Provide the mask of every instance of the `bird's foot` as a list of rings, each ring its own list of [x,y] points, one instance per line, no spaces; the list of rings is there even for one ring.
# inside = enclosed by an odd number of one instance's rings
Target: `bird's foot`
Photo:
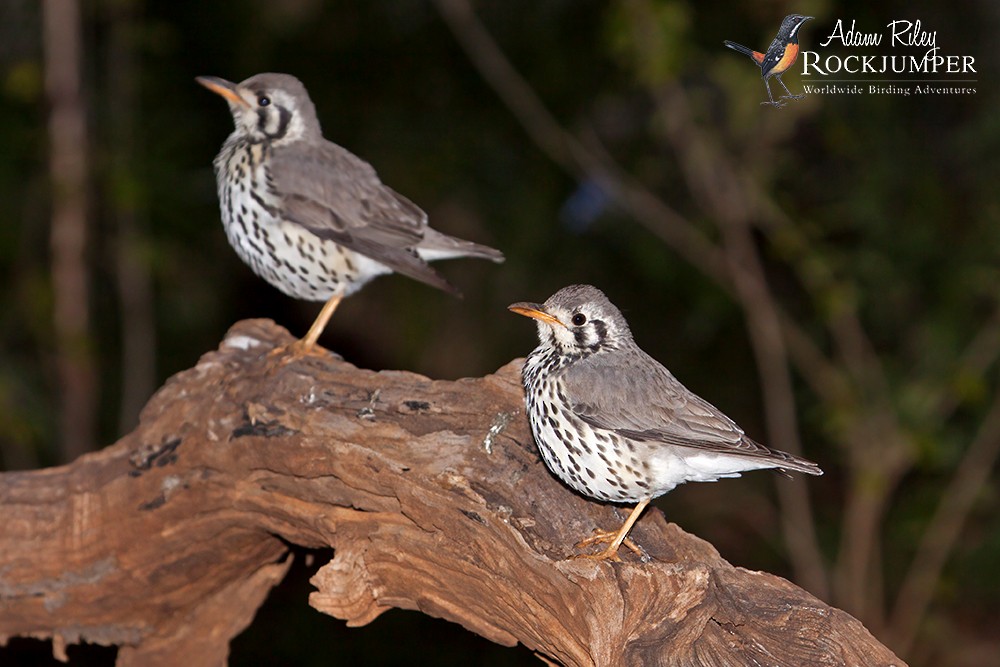
[[[786,103],[779,100],[780,101],[766,101],[759,103],[763,106],[765,105],[772,106],[776,108],[781,108],[786,106]]]
[[[598,544],[610,544],[607,548],[600,552],[592,554],[578,554],[571,557],[575,559],[608,560],[620,563],[621,559],[618,555],[618,547],[615,543],[619,531],[607,531],[595,530],[593,535],[578,542],[576,548],[581,549]],[[626,537],[621,543],[642,559],[646,560],[646,555],[631,538]]]
[[[289,344],[276,347],[271,350],[267,355],[269,363],[278,368],[297,360],[309,357],[320,358],[327,358],[334,354],[317,344],[313,343],[311,344],[302,339]]]
[[[785,95],[781,96],[781,99],[801,99],[805,98],[805,94],[796,95],[788,94],[790,95]]]

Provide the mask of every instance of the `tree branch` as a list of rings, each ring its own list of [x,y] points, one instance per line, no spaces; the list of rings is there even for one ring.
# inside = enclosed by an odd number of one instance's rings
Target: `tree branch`
[[[592,142],[588,145],[563,128],[548,110],[525,79],[517,72],[475,15],[467,0],[433,0],[439,12],[477,69],[515,116],[538,147],[559,166],[578,179],[593,178],[644,226],[659,237],[692,266],[711,278],[725,291],[732,290],[721,251],[701,231],[623,170]]]
[[[335,556],[314,577],[313,607],[358,626],[394,606],[448,619],[503,645],[519,643],[565,665],[624,664],[739,665],[750,664],[903,665],[857,621],[778,577],[732,567],[707,543],[664,521],[660,511],[649,511],[632,532],[649,557],[647,562],[601,563],[568,559],[578,538],[620,522],[613,507],[585,500],[558,483],[540,462],[523,417],[518,361],[485,378],[442,382],[403,372],[369,372],[333,358],[280,362],[266,353],[292,339],[267,320],[238,323],[216,351],[205,355],[195,367],[172,378],[145,407],[138,429],[112,446],[58,469],[0,474],[0,503],[5,509],[5,529],[0,538],[0,642],[14,636],[52,637],[57,654],[68,643],[83,641],[119,645],[119,665],[216,665],[225,659],[229,644],[288,567],[287,544],[334,548]]]

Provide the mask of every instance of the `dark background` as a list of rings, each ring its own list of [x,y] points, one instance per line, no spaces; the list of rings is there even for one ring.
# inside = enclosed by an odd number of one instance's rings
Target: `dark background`
[[[534,326],[505,310],[513,300],[543,300],[560,287],[580,281],[598,285],[623,310],[640,345],[757,438],[779,449],[795,448],[784,426],[828,474],[807,482],[810,512],[803,520],[782,523],[791,498],[769,474],[680,488],[657,503],[672,521],[710,541],[734,564],[780,573],[853,614],[912,665],[998,665],[1000,528],[995,466],[1000,440],[997,385],[1000,350],[1000,132],[995,45],[1000,7],[991,1],[698,3],[669,0],[495,0],[474,2],[477,17],[556,123],[601,160],[587,164],[544,148],[555,132],[531,133],[463,50],[440,10],[446,0],[235,2],[82,0],[81,107],[87,121],[83,188],[68,193],[50,167],[53,98],[45,88],[50,56],[66,46],[46,39],[38,2],[6,0],[0,5],[0,298],[0,467],[25,469],[58,464],[113,441],[136,425],[138,409],[168,376],[191,366],[240,318],[269,317],[302,336],[319,305],[292,301],[254,276],[228,246],[220,224],[211,162],[232,127],[225,103],[193,82],[199,74],[241,80],[260,71],[292,72],[307,84],[327,136],[371,162],[389,185],[425,208],[438,229],[504,250],[505,265],[462,259],[437,266],[465,295],[461,301],[400,276],[381,277],[341,306],[320,342],[361,367],[408,369],[441,379],[484,375],[535,346]],[[815,15],[802,31],[803,49],[848,55],[849,47],[818,47],[839,17],[873,33],[893,19],[920,19],[944,53],[976,57],[976,95],[814,95],[777,110],[758,105],[766,95],[753,62],[721,46],[723,38],[765,48],[788,13]],[[307,607],[309,567],[301,563],[233,647],[232,664],[398,664],[416,655],[433,664],[516,664],[533,661],[528,650],[496,647],[449,623],[392,610],[366,628],[351,630]],[[747,279],[730,262],[716,275],[669,232],[683,227],[743,267],[736,240],[743,223],[765,294],[746,296]],[[51,222],[60,208],[77,209],[88,239],[82,263],[68,266],[50,247]],[[775,305],[808,344],[785,335],[787,354],[770,367],[755,317]],[[1,664],[41,664],[49,648],[44,643],[17,639],[0,651]],[[58,306],[63,286],[84,290],[84,320],[64,317]],[[69,651],[72,664],[110,664],[114,650],[80,646]],[[775,376],[762,367],[786,371],[794,402],[783,407]],[[82,418],[65,427],[74,393],[84,393]],[[622,194],[626,182],[657,202],[652,209]],[[808,82],[798,64],[784,78],[794,93]],[[815,558],[787,546],[803,534]],[[884,46],[869,52],[923,54]]]

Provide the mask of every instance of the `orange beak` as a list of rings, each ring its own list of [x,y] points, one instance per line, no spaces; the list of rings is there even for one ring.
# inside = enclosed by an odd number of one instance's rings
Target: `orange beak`
[[[528,317],[553,325],[565,326],[562,322],[545,311],[541,304],[525,302],[518,302],[508,306],[508,310],[521,315]]]
[[[247,107],[251,106],[236,92],[237,85],[227,80],[218,77],[206,76],[198,76],[196,81],[209,90],[223,97],[233,103]]]

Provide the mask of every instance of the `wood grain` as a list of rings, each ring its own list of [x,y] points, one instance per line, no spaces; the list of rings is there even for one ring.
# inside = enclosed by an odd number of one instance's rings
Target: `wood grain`
[[[615,528],[623,516],[622,509],[586,500],[561,485],[541,464],[524,419],[518,359],[483,378],[438,382],[412,373],[363,371],[330,355],[283,362],[267,353],[292,339],[271,321],[255,320],[236,324],[216,351],[206,354],[195,367],[172,377],[145,407],[138,428],[117,443],[60,468],[0,475],[0,642],[17,635],[51,639],[58,657],[68,644],[82,641],[119,646],[119,665],[224,665],[230,640],[242,630],[290,565],[287,544],[334,548],[334,558],[314,576],[310,605],[356,626],[366,624],[391,607],[410,609],[450,620],[501,645],[524,644],[549,661],[569,665],[904,665],[856,620],[775,575],[732,567],[706,542],[665,521],[659,510],[649,510],[631,534],[648,557],[645,561],[623,549],[622,564],[572,560],[574,543],[596,528]]]

